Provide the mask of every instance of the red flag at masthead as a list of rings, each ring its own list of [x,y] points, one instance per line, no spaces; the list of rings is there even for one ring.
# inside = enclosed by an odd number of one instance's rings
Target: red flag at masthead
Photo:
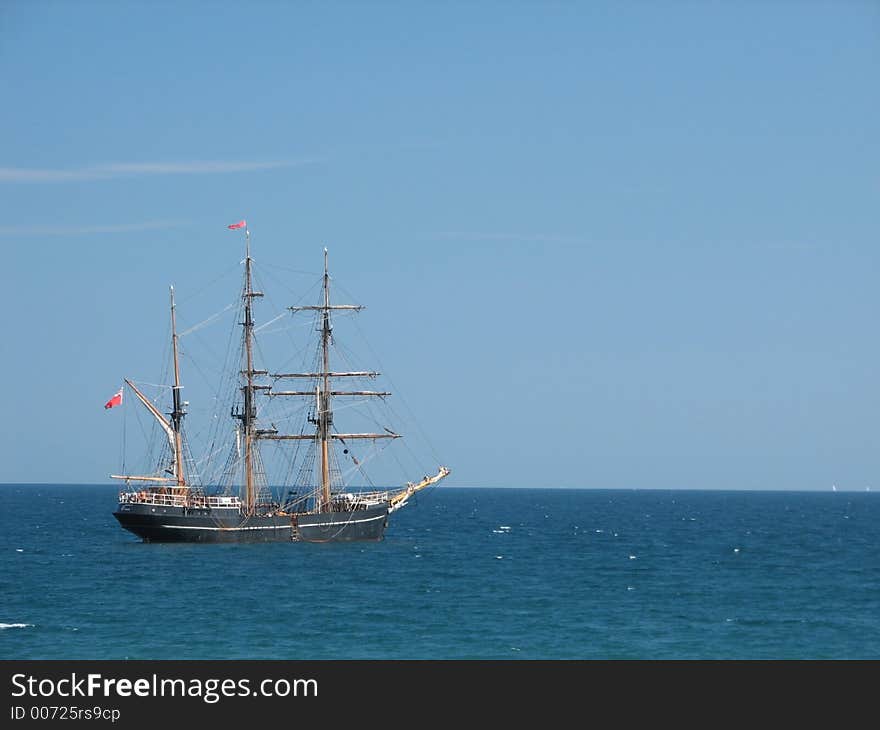
[[[118,392],[111,397],[107,402],[104,407],[105,409],[109,409],[122,404],[123,394],[123,390],[121,387]]]

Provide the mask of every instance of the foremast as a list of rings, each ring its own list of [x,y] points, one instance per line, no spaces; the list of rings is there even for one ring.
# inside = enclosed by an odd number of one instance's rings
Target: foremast
[[[331,476],[331,449],[333,440],[378,439],[392,439],[401,438],[398,434],[386,429],[386,433],[337,433],[333,431],[332,398],[336,396],[373,396],[384,397],[391,394],[386,392],[359,390],[345,391],[332,389],[331,380],[342,377],[375,378],[380,373],[367,371],[347,372],[335,372],[330,369],[330,346],[332,339],[331,312],[337,310],[359,311],[363,309],[363,305],[343,304],[330,304],[330,280],[327,248],[324,252],[324,267],[322,283],[322,304],[312,306],[289,306],[290,312],[307,311],[316,311],[320,313],[320,324],[321,342],[320,351],[321,371],[309,373],[281,373],[272,375],[274,379],[291,378],[307,378],[316,380],[315,391],[269,391],[269,396],[315,396],[315,417],[310,419],[315,426],[315,434],[280,434],[275,431],[259,431],[257,437],[269,440],[316,440],[320,457],[320,470],[316,509],[321,512],[332,511]]]
[[[328,258],[328,249],[324,247],[323,302],[321,338],[323,371],[322,383],[323,387],[317,394],[317,407],[316,411],[321,460],[321,498],[320,511],[329,510],[331,495],[329,453],[330,429],[332,422],[331,398],[329,368],[329,346],[331,333]]]

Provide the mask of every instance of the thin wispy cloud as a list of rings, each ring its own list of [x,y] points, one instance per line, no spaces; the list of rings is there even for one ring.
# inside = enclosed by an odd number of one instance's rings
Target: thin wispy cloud
[[[289,160],[251,162],[233,161],[146,162],[134,163],[110,163],[84,166],[75,168],[34,168],[0,167],[0,183],[52,183],[77,182],[129,177],[170,175],[215,174],[259,171],[304,165],[316,162],[313,158],[293,161]]]
[[[102,225],[68,226],[27,225],[15,226],[0,226],[0,236],[10,237],[15,236],[68,236],[77,235],[125,233],[168,229],[186,225],[188,221],[150,221],[134,223]]]

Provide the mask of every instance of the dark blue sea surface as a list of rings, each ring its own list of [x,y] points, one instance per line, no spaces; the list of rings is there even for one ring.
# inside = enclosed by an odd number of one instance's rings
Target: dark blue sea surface
[[[379,544],[145,545],[119,527],[111,514],[116,504],[114,487],[96,486],[0,485],[0,659],[464,659],[880,658],[880,496],[870,493],[750,492],[436,488],[391,516],[385,540]]]

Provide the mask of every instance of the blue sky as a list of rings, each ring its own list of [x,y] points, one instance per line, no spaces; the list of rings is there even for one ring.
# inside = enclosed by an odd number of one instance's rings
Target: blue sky
[[[192,325],[235,297],[242,241],[224,225],[247,217],[259,264],[287,266],[275,305],[306,292],[327,244],[336,281],[368,306],[360,325],[458,485],[641,488],[880,489],[878,232],[880,149],[880,6],[874,2],[314,3],[80,3],[0,2],[0,227],[5,418],[0,426],[0,481],[104,483],[119,466],[121,417],[101,407],[125,376],[150,381],[165,350],[167,286],[176,285],[183,325]],[[205,333],[224,347],[226,331]]]

